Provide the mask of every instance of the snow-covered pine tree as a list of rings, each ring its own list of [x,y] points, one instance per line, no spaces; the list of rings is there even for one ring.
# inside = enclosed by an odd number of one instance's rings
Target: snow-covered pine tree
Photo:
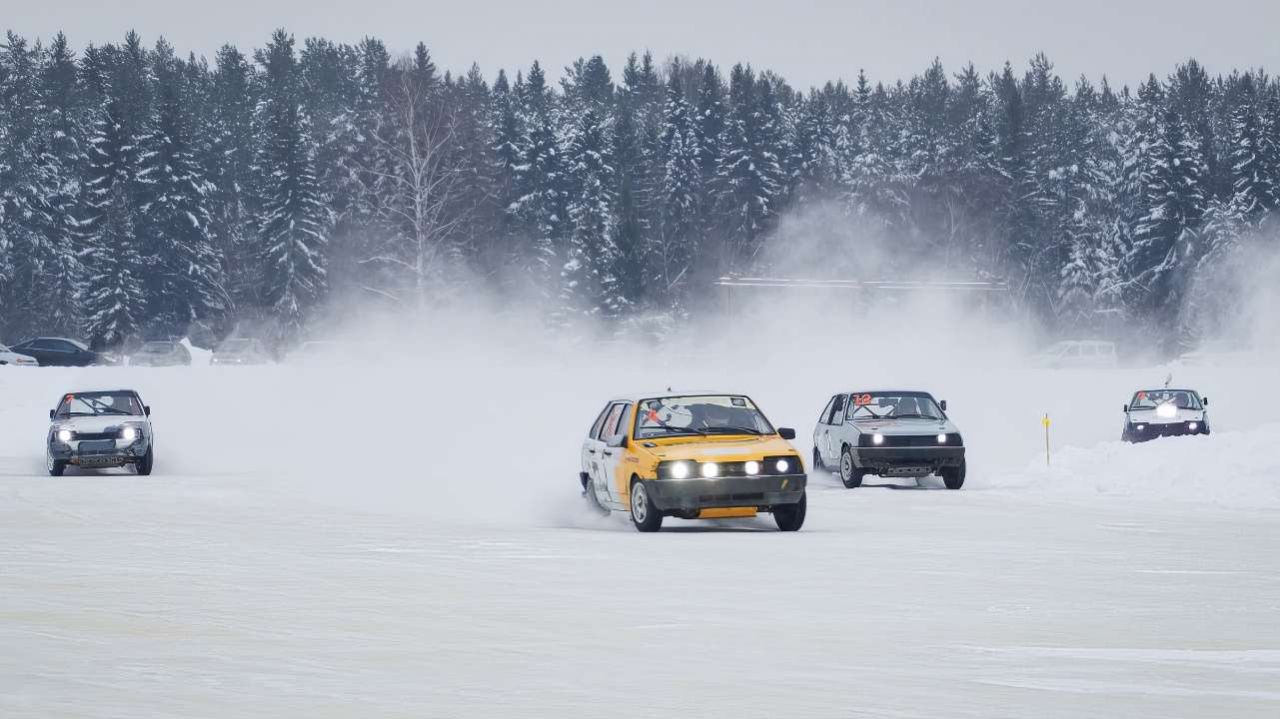
[[[1253,76],[1247,73],[1241,79],[1230,116],[1228,165],[1233,203],[1246,216],[1253,216],[1265,210],[1270,204],[1274,194],[1265,154],[1263,129],[1258,112],[1258,101]]]
[[[193,145],[192,118],[186,113],[189,97],[181,65],[166,42],[160,41],[154,54],[155,100],[148,133],[141,141],[139,177],[144,178],[147,192],[136,227],[145,256],[144,288],[148,295],[147,312],[148,329],[157,334],[169,336],[186,334],[193,321],[211,319],[227,310],[229,304],[223,276],[223,263],[211,239],[207,195],[213,188],[197,162]]]
[[[651,254],[647,274],[657,286],[655,293],[666,308],[678,310],[684,306],[690,294],[691,282],[695,274],[696,253],[699,237],[699,201],[702,196],[697,127],[683,90],[679,71],[669,75],[662,138],[663,175],[660,195],[662,200],[658,239]]]
[[[726,244],[720,259],[722,266],[731,271],[745,270],[754,261],[761,237],[769,229],[771,220],[777,211],[782,191],[782,170],[776,153],[780,131],[773,89],[768,77],[757,78],[752,68],[738,64],[732,69],[730,83],[730,109],[723,137],[717,177],[720,192],[717,212],[726,231]]]
[[[300,335],[309,313],[320,300],[326,287],[325,249],[327,220],[325,207],[320,200],[314,166],[314,142],[310,133],[310,123],[301,105],[299,70],[292,37],[282,30],[276,30],[267,48],[258,52],[257,59],[263,70],[263,95],[256,111],[261,147],[257,165],[263,197],[258,223],[263,271],[261,300],[270,309],[277,324],[275,340],[283,345],[295,341]]]
[[[137,211],[130,192],[138,161],[136,148],[125,123],[118,119],[122,107],[115,100],[99,111],[89,143],[88,179],[84,189],[85,219],[81,227],[86,248],[82,256],[87,276],[83,293],[86,330],[92,346],[99,349],[119,347],[139,339],[147,302],[141,275],[145,270],[139,250],[136,228]]]
[[[564,266],[561,271],[560,298],[561,321],[567,323],[573,314],[582,313],[593,316],[615,317],[629,307],[628,299],[623,293],[620,279],[616,213],[616,175],[613,162],[612,124],[610,118],[614,89],[608,69],[599,55],[579,64],[581,70],[565,88],[576,118],[570,131],[565,156],[569,191],[567,207],[570,229]]]
[[[233,46],[225,45],[217,51],[211,89],[211,111],[208,120],[210,150],[204,173],[213,187],[206,197],[210,213],[210,234],[217,252],[222,259],[226,288],[232,305],[238,314],[249,314],[258,301],[257,290],[261,275],[254,218],[258,215],[258,193],[253,172],[256,143],[254,120],[257,93],[254,70],[247,58]]]
[[[522,136],[519,144],[523,152],[520,164],[515,167],[514,185],[517,199],[512,206],[530,240],[525,254],[530,285],[544,292],[558,286],[560,270],[565,261],[565,247],[568,228],[565,161],[561,154],[551,106],[552,99],[542,67],[535,61],[525,80],[521,97],[519,117]]]

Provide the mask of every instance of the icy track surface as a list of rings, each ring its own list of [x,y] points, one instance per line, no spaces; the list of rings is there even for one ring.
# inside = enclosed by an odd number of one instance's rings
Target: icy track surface
[[[770,519],[706,524],[670,521],[661,535],[637,535],[620,515],[600,520],[584,510],[574,484],[579,439],[608,394],[623,391],[616,367],[574,368],[551,359],[510,363],[477,361],[462,369],[303,367],[0,371],[0,717],[1066,717],[1280,717],[1280,415],[1275,368],[1194,370],[1179,378],[1210,395],[1214,435],[1131,447],[1118,443],[1121,405],[1135,385],[1159,383],[1166,369],[1083,372],[994,371],[941,377],[904,371],[875,383],[921,386],[947,398],[972,452],[968,485],[959,493],[887,480],[850,492],[825,475],[812,476],[808,523],[799,534],[776,533]],[[42,465],[46,411],[62,391],[135,385],[153,407],[158,447],[155,477],[115,473],[48,478]],[[798,428],[802,453],[821,405],[840,384],[836,366],[779,375],[763,370],[741,373],[729,387],[716,366],[685,375],[690,383],[748,390],[777,424]],[[1054,416],[1055,466],[1045,469],[1039,416]],[[661,371],[627,373],[640,387],[666,385]]]

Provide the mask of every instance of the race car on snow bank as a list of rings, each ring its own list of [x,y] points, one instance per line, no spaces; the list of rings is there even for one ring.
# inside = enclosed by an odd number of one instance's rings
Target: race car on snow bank
[[[149,418],[150,409],[133,389],[68,393],[61,398],[56,408],[49,412],[51,422],[46,443],[48,473],[53,476],[61,476],[68,464],[87,469],[132,466],[138,475],[150,475],[154,462],[154,436]]]
[[[604,511],[628,511],[635,528],[643,532],[659,531],[665,516],[700,519],[755,516],[759,512],[771,512],[780,531],[800,530],[806,516],[806,474],[799,455],[789,442],[796,435],[793,429],[773,427],[748,396],[711,393],[686,394],[652,393],[611,400],[598,415],[582,447],[580,480],[586,498]]]
[[[960,489],[964,483],[966,471],[965,448],[959,431],[946,416],[946,401],[938,402],[928,393],[915,391],[874,391],[837,394],[831,398],[821,414],[814,431],[814,468],[836,467],[845,488],[861,487],[864,475],[871,474],[887,477],[909,477],[918,479],[933,474],[941,475],[947,489]]]
[[[1207,409],[1208,398],[1202,398],[1196,391],[1184,389],[1159,389],[1155,390],[1141,390],[1135,393],[1130,403],[1124,405],[1125,419],[1121,440],[1134,443],[1167,436],[1210,434],[1209,418]]]

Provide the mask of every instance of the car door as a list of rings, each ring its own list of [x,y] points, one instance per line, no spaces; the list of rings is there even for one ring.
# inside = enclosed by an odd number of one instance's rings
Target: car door
[[[593,481],[597,498],[603,505],[611,501],[611,478],[608,466],[619,451],[606,445],[613,427],[617,424],[625,406],[625,402],[612,402],[607,407],[601,418],[593,428],[592,434],[584,445],[584,469]]]
[[[820,414],[815,426],[813,433],[813,446],[817,455],[825,461],[826,457],[826,442],[829,429],[827,421],[830,415],[830,411],[832,404],[835,400],[834,395],[824,407]]]
[[[603,445],[599,467],[600,474],[596,482],[597,488],[607,494],[607,501],[622,502],[625,486],[625,478],[620,477],[619,468],[628,449],[620,444],[629,433],[630,403],[618,403],[611,411],[602,429],[601,438]]]
[[[37,359],[42,365],[57,366],[69,366],[70,358],[66,350],[62,347],[60,343],[53,340],[36,340],[31,343],[32,348],[36,352]]]
[[[822,451],[824,460],[829,466],[839,460],[840,449],[844,431],[844,418],[848,395],[843,393],[834,396],[831,404],[828,409],[828,414],[825,423]]]
[[[604,446],[601,437],[602,429],[615,403],[610,402],[606,404],[596,419],[583,443],[581,451],[581,470],[590,477],[594,478],[596,473],[596,466],[602,458]]]

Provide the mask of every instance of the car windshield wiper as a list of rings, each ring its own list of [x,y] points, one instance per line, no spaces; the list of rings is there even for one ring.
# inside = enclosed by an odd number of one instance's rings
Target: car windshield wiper
[[[891,419],[908,418],[940,419],[940,418],[928,415],[916,413],[904,413],[902,414],[895,414],[890,416]]]
[[[732,426],[716,426],[706,428],[706,433],[744,434],[755,435],[759,435],[762,433],[759,430],[751,428]]]

